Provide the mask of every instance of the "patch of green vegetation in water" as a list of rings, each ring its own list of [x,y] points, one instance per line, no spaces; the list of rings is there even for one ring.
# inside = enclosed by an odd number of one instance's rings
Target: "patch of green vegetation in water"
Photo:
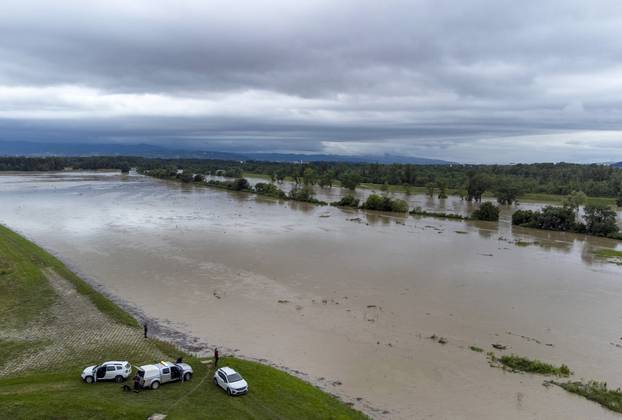
[[[617,264],[622,266],[622,251],[610,249],[599,249],[593,252],[595,256],[601,258],[605,259],[609,262]]]
[[[538,360],[534,360],[515,355],[505,355],[495,360],[501,363],[505,367],[511,370],[545,375],[549,375],[562,377],[566,377],[573,373],[564,363],[559,367]]]
[[[562,383],[552,381],[552,383],[566,390],[566,391],[580,395],[588,399],[596,402],[606,408],[615,412],[622,413],[622,392],[619,388],[615,390],[608,389],[606,382],[590,381],[586,383],[578,381]]]

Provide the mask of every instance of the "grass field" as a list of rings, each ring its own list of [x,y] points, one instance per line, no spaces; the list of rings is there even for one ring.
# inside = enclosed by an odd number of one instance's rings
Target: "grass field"
[[[228,365],[239,371],[249,382],[250,394],[240,397],[229,397],[211,382],[213,371],[210,361],[191,357],[167,343],[154,339],[144,339],[139,325],[132,317],[68,270],[61,262],[32,243],[0,225],[0,310],[0,406],[6,419],[107,419],[111,418],[144,419],[155,413],[165,413],[170,419],[223,418],[276,419],[282,418],[357,419],[365,416],[317,388],[286,373],[262,364],[226,357],[221,358],[221,365]],[[190,382],[166,384],[156,391],[123,392],[119,383],[84,384],[80,379],[80,373],[85,366],[108,360],[128,360],[135,365],[166,359],[175,359],[181,356],[194,367],[195,375]]]

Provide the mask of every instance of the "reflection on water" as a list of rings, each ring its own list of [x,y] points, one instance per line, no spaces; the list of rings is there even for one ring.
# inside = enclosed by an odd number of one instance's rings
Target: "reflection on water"
[[[499,223],[447,220],[316,206],[205,187],[162,181],[131,174],[73,172],[63,173],[0,174],[0,222],[18,230],[49,249],[115,296],[140,307],[146,314],[202,340],[310,373],[309,379],[323,377],[330,391],[352,399],[358,397],[374,406],[390,408],[391,416],[399,418],[499,418],[526,418],[596,418],[608,416],[590,405],[555,391],[543,390],[540,379],[512,378],[486,366],[485,359],[468,350],[470,344],[489,349],[492,342],[502,342],[514,352],[571,366],[577,376],[604,380],[621,386],[620,349],[609,344],[620,339],[620,299],[622,295],[622,267],[592,258],[594,248],[617,246],[616,242],[606,239],[512,227],[509,219],[513,209],[504,206]],[[468,215],[474,207],[454,196],[442,201],[424,196],[394,194],[414,206]],[[319,200],[336,201],[345,191],[317,188]],[[434,334],[449,338],[446,347],[423,338]],[[521,336],[536,337],[547,346],[524,340]],[[524,395],[520,409],[514,401],[517,391]],[[371,191],[359,190],[356,194],[363,200]],[[538,203],[520,206],[538,209]]]

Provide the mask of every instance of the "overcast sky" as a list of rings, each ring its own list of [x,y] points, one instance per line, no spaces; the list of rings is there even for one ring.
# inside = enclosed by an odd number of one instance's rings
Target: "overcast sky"
[[[355,154],[400,154],[465,162],[622,161],[622,0],[578,0],[519,1],[491,0],[335,0],[161,1],[157,0],[55,1],[1,0],[0,5],[0,140],[144,143],[211,150]]]

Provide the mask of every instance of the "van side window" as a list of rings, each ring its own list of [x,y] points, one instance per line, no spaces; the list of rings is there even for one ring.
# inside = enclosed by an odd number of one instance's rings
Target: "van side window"
[[[170,373],[170,369],[168,368],[164,368],[166,369],[163,369],[162,373],[164,374],[168,374]]]
[[[119,365],[117,365],[116,368],[116,370],[122,370],[122,367]]]
[[[108,371],[114,371],[115,369],[115,367],[113,366],[107,366],[106,369]]]
[[[225,382],[227,382],[226,379],[225,375],[221,372],[218,372],[219,377]]]

